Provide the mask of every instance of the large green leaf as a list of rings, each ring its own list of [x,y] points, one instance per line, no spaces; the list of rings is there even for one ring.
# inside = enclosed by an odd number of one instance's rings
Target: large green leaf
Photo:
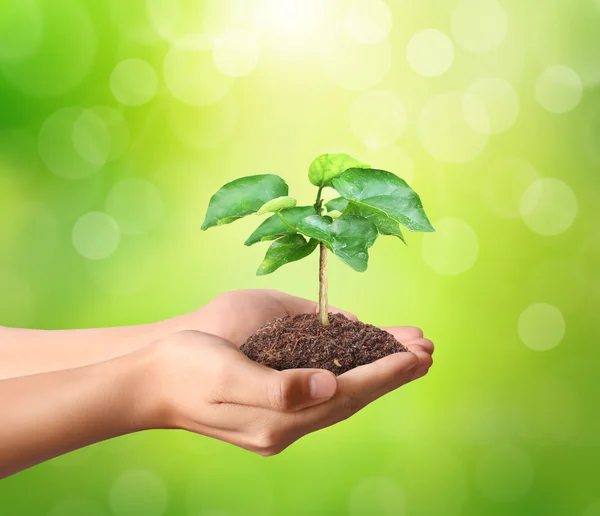
[[[266,219],[250,236],[245,243],[246,247],[261,241],[273,240],[282,236],[298,233],[295,229],[299,221],[306,217],[315,213],[314,207],[310,206],[308,207],[297,207],[280,210],[280,214],[284,221],[276,214]]]
[[[312,239],[307,242],[305,238],[299,234],[293,234],[281,238],[272,243],[268,250],[264,259],[257,271],[257,275],[262,276],[273,272],[285,264],[299,260],[311,254],[318,245],[318,241]]]
[[[331,216],[331,212],[339,212],[361,216],[369,220],[377,227],[378,231],[381,235],[390,235],[395,236],[405,242],[404,238],[400,229],[398,222],[379,211],[363,205],[363,206],[353,203],[342,197],[338,197],[326,203],[327,210]]]
[[[295,207],[297,203],[296,199],[288,196],[283,196],[271,200],[267,202],[257,211],[257,215],[263,215],[267,213],[274,213],[280,210],[287,208]]]
[[[373,169],[351,168],[333,180],[332,185],[344,198],[358,205],[372,209],[400,223],[412,231],[429,232],[435,231],[426,215],[419,197],[405,181],[393,174],[386,171]]]
[[[276,175],[267,174],[244,177],[233,181],[225,185],[212,196],[202,228],[204,230],[214,226],[230,223],[242,217],[256,212],[266,203],[271,200],[288,194],[288,186],[283,179]]]
[[[312,184],[319,187],[331,186],[332,179],[340,175],[346,170],[350,168],[367,168],[370,166],[346,154],[339,153],[337,154],[324,154],[316,158],[312,163],[309,169],[309,179]]]
[[[368,250],[374,243],[378,235],[377,229],[373,223],[364,217],[344,213],[341,217],[333,221],[328,217],[316,215],[310,216],[300,221],[298,227],[299,231],[308,236],[324,243],[330,249],[345,263],[358,272],[362,272],[367,269],[368,261]]]

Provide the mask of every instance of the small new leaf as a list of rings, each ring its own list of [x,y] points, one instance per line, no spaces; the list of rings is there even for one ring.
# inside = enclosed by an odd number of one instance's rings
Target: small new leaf
[[[299,234],[293,234],[281,238],[272,243],[268,250],[264,259],[257,271],[257,275],[262,276],[273,272],[285,264],[299,260],[309,255],[315,250],[318,245],[318,241],[312,239],[307,242],[305,238]]]
[[[288,196],[283,196],[271,200],[267,202],[257,211],[256,215],[262,215],[268,213],[274,213],[282,209],[295,207],[297,203],[296,199]]]
[[[344,198],[359,206],[378,212],[400,223],[412,231],[427,232],[435,231],[426,215],[419,197],[405,181],[390,172],[373,169],[368,170],[359,168],[351,168],[333,180],[332,185]]]
[[[314,207],[311,206],[307,207],[297,207],[282,209],[279,213],[285,222],[276,214],[266,219],[250,236],[246,241],[244,245],[249,246],[261,241],[274,240],[282,236],[294,234],[298,232],[293,228],[297,227],[298,222],[304,218],[314,213]]]
[[[368,250],[374,243],[378,235],[377,229],[373,223],[364,217],[345,213],[333,222],[329,217],[314,215],[301,220],[297,228],[304,234],[322,242],[329,248],[345,263],[358,272],[364,272],[368,265]]]
[[[227,224],[245,216],[256,212],[270,200],[288,195],[288,186],[283,179],[276,175],[267,174],[244,177],[233,181],[225,185],[211,197],[205,220],[200,229],[204,230],[219,225]]]
[[[363,163],[347,154],[340,153],[338,154],[324,154],[315,159],[312,163],[309,169],[309,179],[312,184],[319,187],[331,186],[332,180],[340,175],[349,168],[369,168],[369,165]]]

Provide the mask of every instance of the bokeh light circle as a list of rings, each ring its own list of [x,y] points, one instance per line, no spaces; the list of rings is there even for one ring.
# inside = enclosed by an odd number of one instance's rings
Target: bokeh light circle
[[[391,144],[401,137],[406,127],[406,110],[400,98],[392,92],[386,91],[371,91],[361,95],[351,104],[349,116],[350,125],[354,135],[368,147],[374,148],[383,147]]]
[[[413,160],[404,147],[394,145],[378,148],[368,148],[364,151],[358,154],[360,159],[368,164],[373,168],[377,168],[389,170],[406,181],[409,185],[413,181],[415,173],[415,165]]]
[[[105,510],[98,504],[90,500],[77,497],[64,500],[54,505],[46,515],[47,516],[109,516],[109,512]]]
[[[482,170],[480,177],[482,188],[482,198],[488,208],[497,216],[509,219],[516,219],[520,217],[520,207],[521,199],[525,191],[539,176],[537,170],[528,162],[522,158],[510,157],[502,157],[494,161]]]
[[[349,38],[347,32],[339,25],[333,25],[328,31],[323,34],[323,40],[320,49],[320,58],[324,73],[336,84],[348,90],[359,91],[375,87],[383,81],[389,74],[392,63],[392,54],[391,45],[388,39],[372,45],[363,45]]]
[[[546,351],[554,348],[560,344],[564,337],[566,325],[562,312],[554,306],[546,303],[535,303],[526,308],[521,314],[518,321],[518,333],[521,340],[528,348],[538,351]]]
[[[112,512],[117,516],[130,516],[134,514],[143,514],[147,516],[160,516],[165,513],[168,503],[168,493],[165,485],[161,478],[153,472],[148,470],[129,470],[120,475],[112,485],[109,495],[109,501]]]
[[[534,465],[529,456],[520,449],[512,445],[505,444],[489,448],[481,454],[477,461],[475,474],[477,484],[481,492],[490,499],[496,502],[514,502],[523,498],[530,490],[533,484],[535,473]]]
[[[223,74],[216,68],[212,56],[212,43],[207,37],[192,35],[180,40],[171,46],[165,58],[163,71],[165,81],[169,90],[176,99],[193,106],[204,106],[216,103],[225,97],[229,92],[233,83],[233,79]]]
[[[101,118],[110,136],[110,146],[107,161],[112,161],[117,159],[122,156],[129,146],[131,135],[128,123],[122,113],[117,109],[107,106],[98,106],[90,110]]]
[[[110,85],[111,91],[116,100],[124,105],[131,106],[140,106],[146,104],[154,98],[158,89],[158,78],[155,70],[149,63],[141,59],[135,58],[130,58],[119,62],[112,72],[110,78]]]
[[[58,176],[67,179],[81,179],[89,177],[98,171],[104,164],[108,158],[110,151],[110,134],[108,129],[101,118],[92,111],[77,107],[62,108],[53,114],[43,123],[38,136],[38,151],[42,160],[48,169]]]
[[[162,219],[164,212],[164,206],[162,196],[157,187],[147,180],[138,178],[126,178],[115,184],[107,195],[105,206],[106,211],[117,223],[122,234],[129,235],[142,235],[153,229]]]
[[[169,125],[175,135],[186,145],[193,149],[205,150],[214,148],[228,141],[234,134],[238,118],[238,109],[235,97],[229,95],[219,102],[209,106],[201,107],[190,106],[174,99],[169,105],[168,112]]]
[[[82,3],[76,0],[52,0],[54,1],[41,3],[43,11],[43,34],[35,52],[25,58],[12,61],[0,62],[0,70],[10,85],[28,95],[38,98],[54,97],[69,92],[83,81],[93,66],[97,47],[97,39],[94,25],[88,12]]]
[[[431,156],[439,161],[449,163],[464,163],[472,160],[484,150],[489,140],[488,131],[475,131],[472,127],[476,119],[478,128],[485,128],[489,121],[485,107],[474,95],[457,91],[451,91],[436,95],[427,102],[420,114],[418,124],[418,133],[422,144]],[[467,113],[469,118],[467,122]]]
[[[479,242],[475,231],[464,220],[453,218],[445,218],[434,223],[436,233],[428,233],[423,236],[422,245],[422,255],[426,263],[437,273],[443,276],[456,276],[470,270],[475,263],[479,254]]]
[[[520,203],[520,213],[525,223],[533,232],[546,236],[557,235],[564,232],[571,227],[578,214],[578,201],[572,189],[563,181],[553,178],[543,178],[535,181],[525,190]]]
[[[44,28],[43,14],[39,4],[36,0],[3,0],[0,10],[0,61],[22,59],[34,53],[42,39]]]
[[[494,50],[502,44],[508,34],[508,16],[503,6],[496,0],[464,0],[453,9],[451,20],[451,33],[454,39],[461,48],[473,53],[484,53]]]
[[[82,256],[90,260],[101,260],[107,258],[117,249],[120,239],[120,231],[119,227],[114,219],[105,213],[99,212],[90,212],[78,219],[73,228],[72,233],[72,242],[77,252]]]
[[[448,36],[439,30],[433,29],[426,29],[415,34],[409,41],[407,46],[406,55],[408,63],[415,72],[426,77],[435,77],[444,74],[450,67],[454,60],[454,45]]]
[[[219,71],[228,76],[236,78],[245,76],[253,72],[258,65],[260,54],[260,46],[253,34],[248,30],[230,30],[218,38],[215,42],[213,48],[213,57],[215,65]]]
[[[552,113],[561,114],[569,112],[576,108],[582,99],[583,91],[583,85],[581,79],[577,73],[569,67],[563,66],[551,66],[542,72],[537,79],[535,87],[535,95],[536,99],[543,108]]]
[[[386,2],[382,0],[352,0],[346,9],[345,16],[345,26],[348,36],[359,43],[366,44],[375,44],[380,42],[387,38],[391,31],[393,23],[392,14]]]
[[[485,107],[489,120],[484,119],[484,123],[480,124],[481,118],[476,111],[473,116],[470,116],[469,109],[472,104],[468,103],[466,107],[466,119],[476,131],[484,133],[497,134],[505,132],[514,125],[518,117],[520,110],[519,96],[515,89],[503,78],[483,78],[475,81],[468,87],[467,92],[476,97]]]
[[[352,490],[349,501],[349,516],[401,516],[406,514],[406,504],[405,495],[395,481],[387,477],[372,477],[361,480]]]

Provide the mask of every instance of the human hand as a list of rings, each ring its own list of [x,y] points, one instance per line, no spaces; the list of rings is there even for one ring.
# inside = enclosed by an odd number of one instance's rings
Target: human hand
[[[139,352],[150,356],[145,393],[152,399],[148,428],[179,428],[222,440],[265,456],[278,453],[304,435],[346,419],[376,399],[401,386],[426,374],[432,362],[433,345],[416,328],[391,328],[391,333],[408,344],[409,352],[393,354],[371,364],[359,367],[337,377],[328,371],[316,369],[298,369],[277,371],[251,361],[237,349],[236,345],[216,336],[196,331],[177,332]]]

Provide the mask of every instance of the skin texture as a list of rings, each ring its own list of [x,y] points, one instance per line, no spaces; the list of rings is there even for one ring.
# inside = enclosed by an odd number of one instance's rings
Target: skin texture
[[[411,352],[395,354],[337,377],[328,371],[313,369],[298,369],[279,372],[253,362],[237,349],[254,331],[272,318],[317,311],[317,303],[273,291],[254,290],[225,293],[194,312],[155,324],[121,328],[57,331],[24,330],[0,328],[0,408],[4,417],[0,429],[0,479],[55,456],[110,438],[147,429],[166,428],[183,429],[228,442],[264,456],[277,454],[302,436],[346,419],[379,397],[426,374],[432,363],[433,344],[416,327],[385,328],[408,347]]]

